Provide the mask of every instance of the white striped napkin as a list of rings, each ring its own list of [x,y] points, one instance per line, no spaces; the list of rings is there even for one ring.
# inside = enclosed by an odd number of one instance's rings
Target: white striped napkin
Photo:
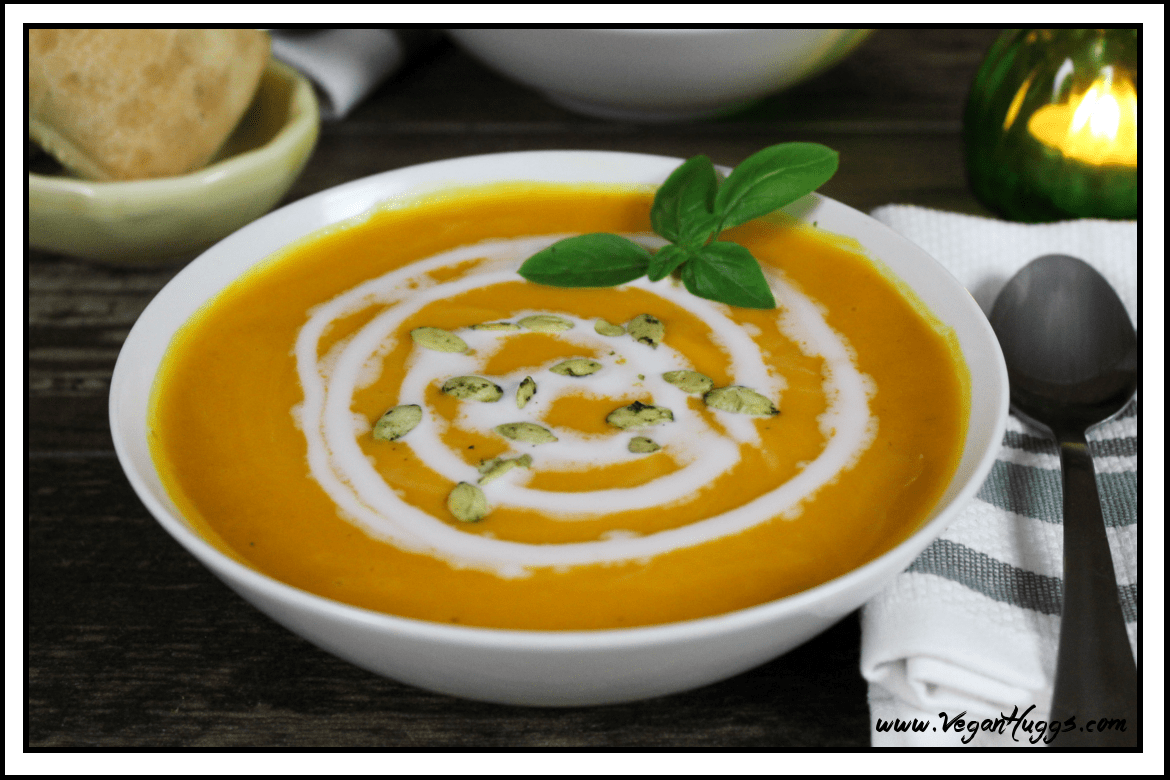
[[[1058,449],[1054,441],[1012,416],[996,464],[981,490],[950,527],[892,585],[863,607],[861,671],[868,681],[874,746],[1025,746],[1044,742],[1038,724],[1047,718],[1052,695],[1062,595],[1062,495]],[[1028,225],[906,206],[884,206],[872,215],[923,248],[951,271],[987,313],[1004,283],[1032,258],[1051,253],[1075,255],[1096,267],[1117,290],[1136,324],[1138,320],[1137,223],[1094,220]],[[1137,607],[1137,400],[1117,417],[1091,431],[1089,437],[1130,640],[1136,655]],[[1014,712],[1020,719],[995,721]]]

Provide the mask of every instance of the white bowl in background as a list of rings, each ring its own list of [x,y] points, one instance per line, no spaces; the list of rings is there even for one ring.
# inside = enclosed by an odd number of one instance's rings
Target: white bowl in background
[[[301,74],[279,61],[270,60],[253,101],[234,131],[208,165],[186,175],[139,180],[102,182],[82,179],[69,174],[28,173],[28,237],[32,248],[118,264],[143,265],[162,263],[203,250],[270,210],[288,191],[307,162],[315,144],[320,122],[316,98],[311,84]]]
[[[787,88],[835,64],[869,36],[868,29],[510,29],[447,29],[449,36],[479,60],[500,73],[543,94],[551,102],[578,113],[610,119],[667,122],[710,117]]]
[[[327,190],[270,213],[220,242],[184,268],[147,307],[128,336],[115,367],[110,394],[110,423],[117,454],[133,488],[164,529],[223,581],[271,618],[322,648],[368,670],[427,689],[466,698],[520,705],[591,705],[636,700],[683,691],[735,675],[787,652],[840,620],[894,579],[949,523],[980,486],[993,462],[1007,421],[1008,385],[1002,354],[988,322],[968,292],[925,252],[871,217],[814,193],[784,210],[830,232],[856,238],[874,259],[886,265],[957,335],[972,381],[970,418],[961,462],[942,499],[919,531],[883,556],[829,582],[783,599],[713,617],[648,627],[589,631],[539,631],[474,628],[403,618],[347,605],[286,585],[222,554],[191,528],[164,489],[149,453],[147,415],[153,381],[174,333],[211,297],[268,256],[299,238],[366,212],[393,197],[467,185],[513,180],[659,184],[682,161],[668,157],[608,152],[550,151],[485,155],[424,164],[380,174]]]

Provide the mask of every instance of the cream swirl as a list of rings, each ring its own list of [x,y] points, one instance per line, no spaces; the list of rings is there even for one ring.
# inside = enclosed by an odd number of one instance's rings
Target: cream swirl
[[[363,283],[314,308],[299,334],[294,351],[305,400],[293,410],[306,439],[310,474],[333,499],[342,516],[373,537],[410,551],[432,555],[454,566],[482,569],[505,577],[522,576],[532,568],[619,562],[646,558],[738,533],[775,517],[799,512],[800,505],[850,466],[873,441],[877,424],[869,409],[870,380],[857,369],[847,342],[827,325],[817,305],[772,271],[768,277],[778,304],[778,328],[805,353],[824,358],[827,408],[819,423],[827,444],[818,457],[789,481],[728,512],[680,527],[640,536],[614,532],[597,541],[534,545],[468,534],[404,501],[383,479],[357,445],[371,423],[351,412],[353,394],[377,380],[383,356],[394,348],[401,323],[426,305],[472,290],[515,280],[518,262],[562,237],[544,236],[481,243],[445,252]],[[660,378],[665,371],[692,368],[684,355],[663,343],[657,350],[627,339],[628,347],[585,382],[542,372],[539,404],[518,411],[513,403],[478,404],[456,422],[461,426],[488,433],[497,424],[532,419],[561,394],[585,391],[603,397],[617,397],[633,385],[675,413],[675,423],[655,429],[654,435],[682,467],[638,487],[566,493],[528,489],[514,471],[484,488],[492,504],[537,510],[554,520],[573,521],[683,501],[739,462],[741,444],[759,441],[754,419],[716,411],[721,432],[688,406],[683,393]],[[768,367],[751,335],[729,317],[729,307],[697,298],[671,284],[643,279],[630,283],[690,310],[708,326],[714,339],[727,353],[730,371],[737,381],[779,400],[786,383]],[[400,389],[399,403],[420,403],[426,387],[456,375],[477,374],[493,353],[506,346],[510,331],[460,331],[473,350],[467,354],[415,350]],[[540,463],[555,469],[590,468],[637,458],[626,450],[627,436],[591,436],[558,430],[559,441],[539,446]],[[403,440],[426,465],[453,482],[474,481],[474,469],[441,442],[444,423],[438,415],[424,414],[424,420]],[[374,305],[385,310],[321,357],[319,341],[334,321]],[[558,336],[596,355],[612,350],[613,340],[594,333],[591,323],[560,312],[565,317],[578,325]],[[438,284],[431,272],[477,258],[481,261],[473,273]],[[511,393],[525,375],[523,371],[493,379]]]

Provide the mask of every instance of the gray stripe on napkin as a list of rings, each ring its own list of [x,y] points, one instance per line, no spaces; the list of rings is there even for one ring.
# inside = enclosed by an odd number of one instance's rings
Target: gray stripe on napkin
[[[1137,508],[1137,487],[1138,477],[1135,471],[1097,474],[1098,485],[1105,525],[1109,527],[1122,527],[1136,525],[1138,521]]]
[[[1118,590],[1124,618],[1127,623],[1137,622],[1139,613],[1137,601],[1138,583],[1130,583],[1128,584],[1119,584]]]
[[[1059,448],[1055,440],[1043,437],[1039,437],[1016,431],[1006,431],[1004,436],[1003,445],[1010,448],[1036,454],[1050,454],[1059,456]]]
[[[1001,509],[1049,523],[1061,524],[1063,515],[1061,472],[996,460],[984,484],[977,494],[978,498]],[[1097,473],[1098,488],[1102,501],[1102,513],[1106,527],[1121,527],[1137,523],[1136,499],[1137,475],[1135,471]]]
[[[953,581],[996,601],[1050,615],[1060,615],[1062,607],[1062,580],[1015,567],[959,543],[944,539],[934,541],[908,568],[908,572],[931,574]],[[1137,621],[1137,584],[1119,584],[1119,598],[1126,623]]]
[[[958,583],[997,601],[1051,615],[1060,615],[1062,583],[1061,579],[1019,569],[959,543],[944,539],[937,539],[907,569],[911,572],[934,574]]]
[[[1104,457],[1108,456],[1121,457],[1137,457],[1137,445],[1136,438],[1128,437],[1093,441],[1089,441],[1088,445],[1091,453],[1094,457]]]
[[[1003,443],[1006,447],[1035,454],[1046,454],[1059,455],[1059,446],[1054,439],[1032,435],[1023,432],[1007,431],[1004,436]],[[1097,457],[1110,456],[1132,457],[1137,454],[1136,438],[1129,436],[1124,437],[1090,440],[1089,447],[1092,454]]]
[[[977,494],[978,498],[1001,509],[1050,523],[1060,523],[1062,518],[1062,486],[1059,472],[1031,467],[997,460]]]

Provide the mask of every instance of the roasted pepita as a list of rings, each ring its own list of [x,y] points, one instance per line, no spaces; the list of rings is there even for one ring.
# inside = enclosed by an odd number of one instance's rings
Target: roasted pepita
[[[649,314],[640,314],[631,320],[627,326],[627,332],[637,341],[655,348],[661,343],[665,332],[665,327],[661,321]]]
[[[602,368],[602,364],[594,360],[586,358],[572,358],[563,361],[555,365],[548,370],[559,375],[577,377],[590,375],[596,372]]]
[[[516,403],[518,408],[524,408],[531,399],[537,392],[537,385],[531,376],[527,376],[520,384],[517,390],[516,397]]]
[[[423,417],[420,405],[411,405],[399,405],[388,411],[375,423],[372,434],[374,439],[382,441],[393,441],[400,438],[417,426]]]
[[[433,327],[420,327],[412,330],[411,335],[413,341],[424,348],[440,352],[459,353],[468,352],[468,346],[459,336],[446,330]]]
[[[518,320],[518,325],[527,329],[540,332],[559,332],[574,328],[574,323],[562,317],[554,315],[539,314],[527,316]]]
[[[684,392],[692,394],[705,394],[713,388],[714,384],[713,380],[705,375],[691,370],[666,371],[662,376],[665,381],[677,387]]]
[[[629,452],[638,454],[651,453],[660,449],[660,445],[648,438],[639,436],[631,439],[628,445]]]
[[[526,454],[515,458],[499,457],[484,461],[478,468],[480,475],[478,483],[484,485],[517,467],[528,468],[532,465],[532,457]]]
[[[606,423],[622,429],[630,428],[647,427],[673,421],[673,412],[667,408],[644,404],[636,400],[633,404],[616,409],[606,417]]]
[[[770,416],[778,414],[779,410],[769,399],[757,392],[747,387],[733,385],[711,390],[704,395],[704,401],[707,406],[729,412],[758,416]]]
[[[479,522],[490,512],[484,492],[477,486],[461,481],[450,493],[447,500],[448,509],[455,518],[463,522]]]
[[[459,376],[448,380],[441,388],[444,393],[460,399],[487,402],[496,402],[503,396],[502,388],[489,380],[479,376]]]
[[[558,441],[557,437],[549,430],[536,424],[527,422],[518,422],[499,425],[494,428],[496,432],[508,439],[525,443],[536,444],[548,443]]]
[[[611,337],[619,336],[625,334],[625,328],[621,325],[616,325],[611,323],[604,319],[597,319],[594,324],[594,330],[600,335]]]

